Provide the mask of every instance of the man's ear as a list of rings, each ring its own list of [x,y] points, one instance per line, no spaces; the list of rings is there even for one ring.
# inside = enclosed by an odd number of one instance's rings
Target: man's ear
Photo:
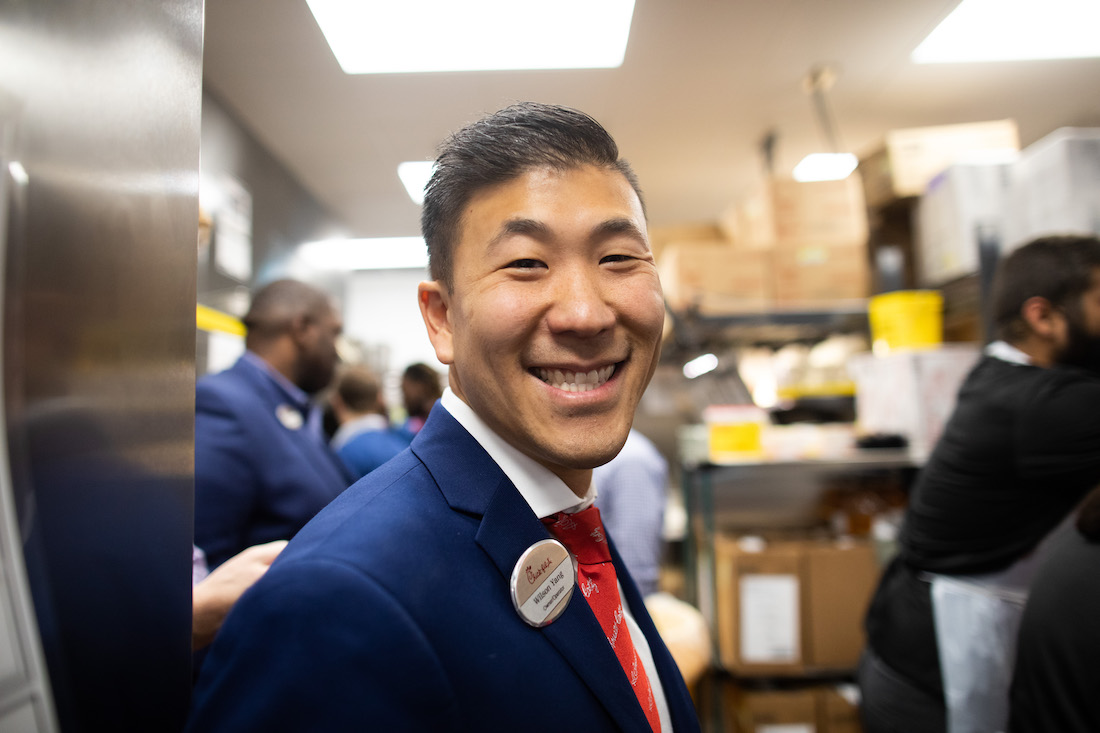
[[[312,318],[305,314],[300,314],[291,318],[288,326],[287,331],[297,346],[304,347],[308,341],[310,328],[313,322]]]
[[[440,281],[429,281],[418,284],[418,303],[429,337],[439,361],[448,366],[453,363],[454,351],[449,292]]]
[[[1033,333],[1045,340],[1053,340],[1057,339],[1064,324],[1064,314],[1047,299],[1039,296],[1033,296],[1025,301],[1021,309],[1021,316]]]

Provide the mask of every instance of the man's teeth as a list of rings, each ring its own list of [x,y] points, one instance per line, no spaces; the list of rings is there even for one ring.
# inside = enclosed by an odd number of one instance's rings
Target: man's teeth
[[[587,372],[577,372],[539,368],[537,372],[538,377],[543,381],[558,389],[573,392],[586,392],[597,388],[609,380],[615,369],[613,364],[600,369]]]

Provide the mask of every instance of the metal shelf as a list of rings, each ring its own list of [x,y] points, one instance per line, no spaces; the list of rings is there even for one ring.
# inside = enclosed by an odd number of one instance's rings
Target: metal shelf
[[[672,342],[666,350],[688,352],[719,349],[725,347],[765,343],[778,344],[799,341],[816,341],[837,333],[867,333],[869,329],[866,298],[832,303],[826,306],[807,304],[800,306],[794,305],[758,311],[729,313],[701,313],[696,308],[680,311],[668,310],[673,325]]]

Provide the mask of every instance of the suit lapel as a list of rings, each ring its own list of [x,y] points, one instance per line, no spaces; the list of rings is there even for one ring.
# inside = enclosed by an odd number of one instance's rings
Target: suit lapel
[[[332,486],[340,484],[346,486],[352,482],[353,478],[338,456],[313,436],[303,435],[301,440],[296,440],[292,443],[308,465],[312,465],[319,474],[327,477]],[[242,357],[232,368],[240,377],[251,385],[263,395],[269,411],[269,418],[277,421],[276,413],[279,407],[285,404],[295,410],[299,409],[283,392],[269,375],[262,373],[259,368],[249,363]],[[303,416],[303,424],[300,430],[307,430],[305,423],[307,417]],[[306,445],[311,442],[316,444]]]
[[[648,723],[633,691],[598,621],[580,592],[576,590],[564,613],[541,631],[589,688],[623,730],[647,730]],[[493,560],[501,574],[501,582],[508,583],[515,564],[527,548],[550,535],[511,483],[504,477],[485,512],[476,540]]]
[[[501,583],[507,586],[516,563],[527,549],[536,542],[550,538],[549,533],[505,474],[472,437],[444,410],[437,406],[413,444],[413,449],[432,473],[452,508],[482,517],[475,539],[499,570]],[[648,730],[648,721],[603,631],[581,593],[575,592],[564,614],[540,631],[568,663],[623,730]]]

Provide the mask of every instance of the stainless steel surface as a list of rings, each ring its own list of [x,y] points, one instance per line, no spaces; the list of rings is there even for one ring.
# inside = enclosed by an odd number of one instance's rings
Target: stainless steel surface
[[[4,403],[14,507],[58,719],[63,731],[178,730],[186,714],[190,685],[190,547],[192,534],[194,323],[203,2],[199,0],[149,2],[117,0],[39,0],[0,3],[0,90],[18,110],[12,157],[26,174],[17,197],[9,197],[3,331]]]

